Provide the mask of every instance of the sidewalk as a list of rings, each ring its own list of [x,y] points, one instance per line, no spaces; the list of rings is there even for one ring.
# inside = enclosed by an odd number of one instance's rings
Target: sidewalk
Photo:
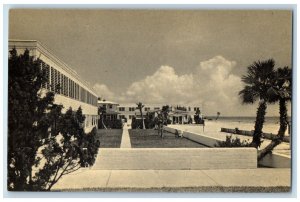
[[[81,169],[76,172],[63,177],[54,187],[53,191],[57,190],[61,191],[74,190],[81,191],[79,190],[96,191],[169,191],[191,191],[196,192],[233,191],[247,192],[251,191],[260,192],[270,191],[275,192],[289,191],[291,174],[289,169],[257,168],[259,169],[232,169],[210,170],[101,170]]]
[[[122,136],[121,144],[120,148],[131,148],[131,144],[129,134],[128,128],[129,129],[131,128],[125,123],[123,127],[123,131]]]

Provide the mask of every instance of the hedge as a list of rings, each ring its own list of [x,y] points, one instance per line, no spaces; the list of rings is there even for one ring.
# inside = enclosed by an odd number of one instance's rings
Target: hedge
[[[122,120],[118,119],[114,120],[108,120],[104,119],[103,121],[106,127],[106,128],[115,129],[122,129],[123,127],[123,125]],[[98,128],[100,129],[104,129],[104,127],[102,123],[102,121],[100,118],[98,121]]]

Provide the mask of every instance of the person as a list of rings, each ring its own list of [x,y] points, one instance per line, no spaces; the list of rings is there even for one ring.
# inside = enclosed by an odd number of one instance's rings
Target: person
[[[175,129],[175,138],[179,138],[179,133],[177,129]]]

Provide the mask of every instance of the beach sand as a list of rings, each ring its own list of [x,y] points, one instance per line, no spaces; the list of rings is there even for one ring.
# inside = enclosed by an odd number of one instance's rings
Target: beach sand
[[[253,137],[248,136],[238,135],[228,133],[220,132],[221,131],[221,127],[235,129],[233,128],[238,128],[241,130],[250,130],[248,131],[254,130],[254,123],[236,122],[232,121],[212,120],[210,121],[206,120],[204,130],[202,125],[169,125],[170,127],[185,131],[202,134],[208,136],[216,138],[221,140],[225,140],[227,135],[232,135],[232,137],[238,137],[242,140],[246,140],[250,142],[251,142],[252,138]],[[279,130],[279,126],[278,124],[266,123],[263,128],[263,132],[277,134],[278,128]],[[288,143],[283,142],[278,146],[274,149],[277,150],[290,150],[290,144]],[[270,142],[270,140],[268,140],[264,139],[263,144],[262,142],[261,148],[263,148],[267,146]],[[285,151],[285,153],[290,153],[289,151]]]

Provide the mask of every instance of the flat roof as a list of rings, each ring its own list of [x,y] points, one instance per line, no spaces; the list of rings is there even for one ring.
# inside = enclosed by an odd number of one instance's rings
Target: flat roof
[[[95,91],[93,87],[86,81],[79,76],[76,71],[71,68],[56,55],[54,54],[52,50],[51,50],[40,42],[41,41],[36,40],[32,40],[14,39],[9,39],[9,48],[11,48],[15,46],[17,48],[35,48],[42,53],[47,57],[53,61],[55,63],[61,68],[68,73],[73,76],[79,81],[83,84],[84,84],[86,88],[90,91],[97,97],[98,97],[98,95]]]
[[[97,103],[100,104],[106,104],[119,105],[118,103],[110,101],[105,101],[107,100],[104,101],[102,100],[98,100]]]

